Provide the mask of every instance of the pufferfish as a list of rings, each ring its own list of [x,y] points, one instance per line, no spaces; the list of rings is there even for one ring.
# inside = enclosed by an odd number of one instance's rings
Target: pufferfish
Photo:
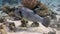
[[[30,21],[42,23],[44,26],[49,26],[47,24],[51,23],[50,22],[49,18],[45,19],[47,18],[44,18],[33,12],[33,10],[31,10],[25,7],[20,7],[16,8],[14,12],[15,16],[20,17],[22,16],[23,18]]]

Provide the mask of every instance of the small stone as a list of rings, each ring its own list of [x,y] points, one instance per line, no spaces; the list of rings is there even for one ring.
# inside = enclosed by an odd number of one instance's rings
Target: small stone
[[[39,23],[35,22],[33,23],[32,23],[31,27],[38,27],[39,25]]]
[[[56,32],[48,32],[48,34],[56,34]]]

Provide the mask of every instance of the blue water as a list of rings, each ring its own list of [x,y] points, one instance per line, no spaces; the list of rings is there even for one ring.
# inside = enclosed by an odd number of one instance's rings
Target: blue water
[[[55,12],[59,14],[60,14],[60,0],[37,0],[41,2],[50,8]],[[9,4],[10,5],[17,4],[22,1],[20,0],[0,0],[0,6],[2,6],[4,4]],[[0,11],[0,16],[3,15],[5,14],[1,14],[1,12]],[[57,10],[58,10],[58,11],[57,12]]]
[[[39,0],[50,8],[53,10],[51,11],[58,13],[56,14],[60,14],[60,0]]]

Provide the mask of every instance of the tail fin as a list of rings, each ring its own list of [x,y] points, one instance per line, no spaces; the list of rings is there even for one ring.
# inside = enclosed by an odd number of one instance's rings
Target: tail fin
[[[49,17],[45,17],[43,20],[43,23],[42,24],[46,27],[48,27],[50,23],[50,21]]]

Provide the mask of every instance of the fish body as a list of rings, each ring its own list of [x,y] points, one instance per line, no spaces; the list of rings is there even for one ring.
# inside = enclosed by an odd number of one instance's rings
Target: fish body
[[[16,11],[15,9],[15,13],[14,11],[15,15],[20,17],[20,11],[21,13],[21,14],[23,17],[24,18],[31,21],[38,22],[43,22],[43,18],[36,14],[31,10],[27,8],[23,7],[18,8]]]

